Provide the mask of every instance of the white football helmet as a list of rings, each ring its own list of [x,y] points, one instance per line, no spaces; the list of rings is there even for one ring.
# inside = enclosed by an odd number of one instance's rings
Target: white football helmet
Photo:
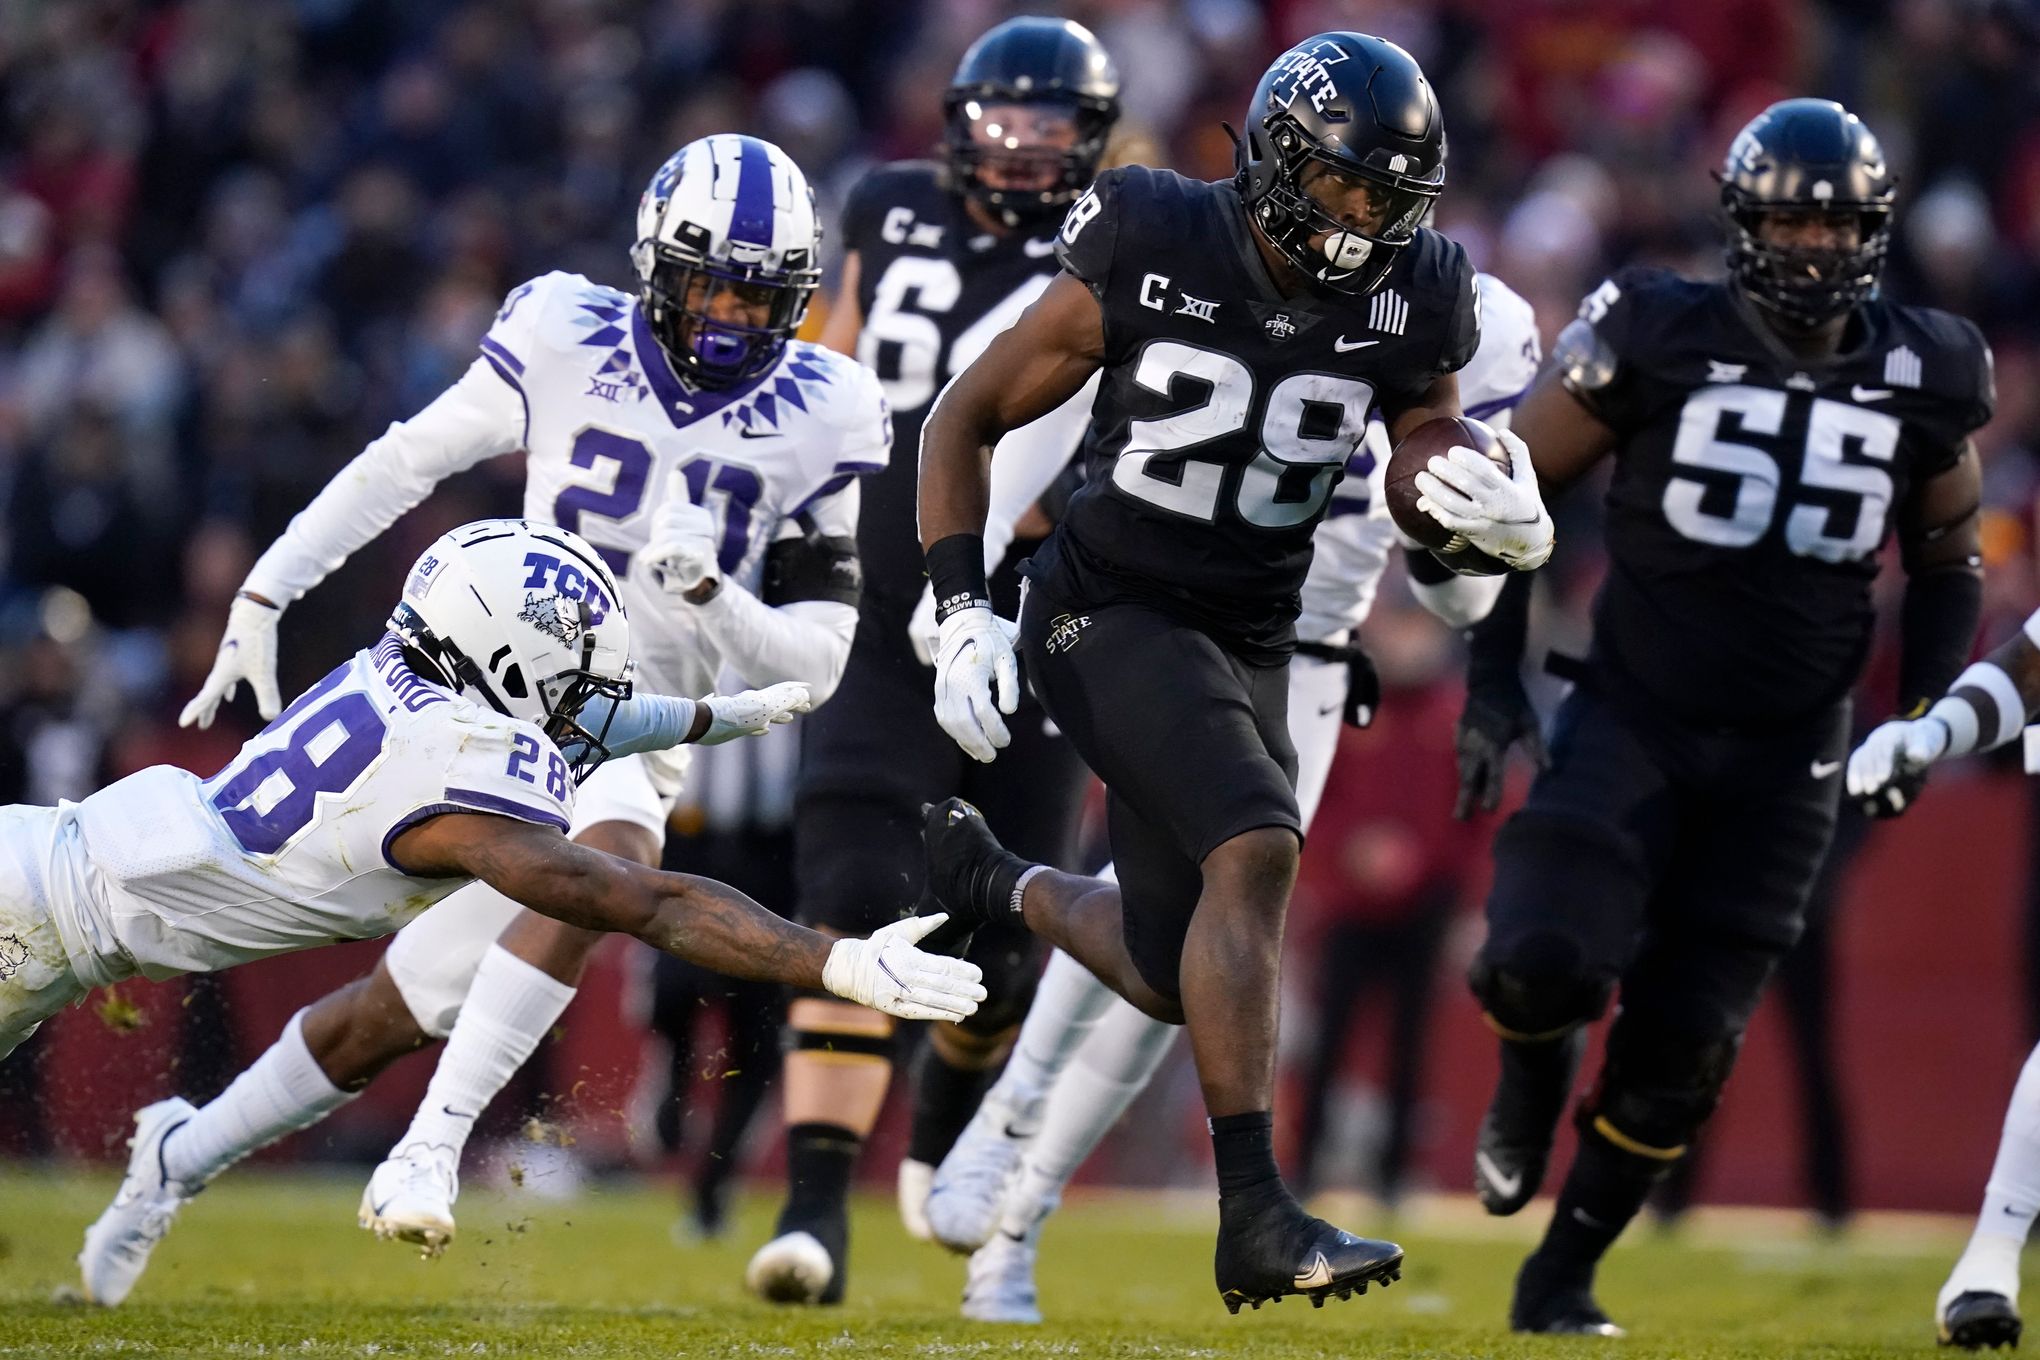
[[[820,231],[811,188],[794,160],[775,145],[744,135],[717,134],[692,142],[673,155],[654,176],[640,201],[632,260],[640,282],[640,303],[651,331],[682,376],[705,387],[729,386],[768,370],[802,322],[820,277]]]
[[[628,624],[613,575],[594,549],[576,534],[552,525],[509,519],[476,521],[450,531],[429,547],[412,568],[388,627],[427,664],[427,676],[504,714],[537,723],[571,760],[578,780],[608,755],[601,742],[617,703],[630,697],[632,665]]]

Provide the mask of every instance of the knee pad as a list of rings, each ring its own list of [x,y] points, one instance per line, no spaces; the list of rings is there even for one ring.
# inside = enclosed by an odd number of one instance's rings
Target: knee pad
[[[1601,1017],[1613,994],[1617,978],[1612,968],[1593,968],[1579,942],[1561,932],[1533,932],[1517,939],[1505,950],[1496,949],[1492,941],[1474,958],[1467,980],[1490,1025],[1505,1038],[1524,1040],[1552,1039]]]
[[[1601,1080],[1578,1111],[1582,1132],[1590,1130],[1623,1150],[1667,1162],[1680,1156],[1716,1107],[1742,1042],[1741,1031],[1697,1037],[1624,1017],[1611,1031]]]
[[[1037,990],[1044,948],[1039,938],[1023,930],[981,928],[963,956],[980,968],[987,995],[972,1015],[958,1024],[968,1034],[990,1039],[1018,1026],[1024,1019]]]
[[[890,1017],[834,998],[800,997],[793,1002],[782,1036],[782,1049],[786,1054],[809,1053],[823,1056],[825,1060],[892,1065],[896,1051],[896,1027]]]

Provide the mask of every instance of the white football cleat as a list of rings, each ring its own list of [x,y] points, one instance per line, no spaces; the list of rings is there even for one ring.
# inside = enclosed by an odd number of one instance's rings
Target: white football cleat
[[[965,1318],[984,1322],[1038,1324],[1042,1322],[1034,1273],[1041,1223],[1040,1219],[1024,1237],[1016,1237],[1002,1228],[970,1257],[961,1311]]]
[[[456,1235],[452,1207],[458,1193],[457,1170],[447,1150],[414,1143],[398,1149],[376,1168],[363,1194],[358,1213],[358,1224],[384,1240],[398,1240],[419,1244],[424,1260],[440,1256]]]
[[[816,1304],[820,1302],[834,1274],[834,1264],[826,1248],[812,1233],[795,1231],[776,1237],[759,1248],[748,1264],[745,1278],[747,1287],[761,1298],[774,1303]]]
[[[135,1114],[136,1131],[130,1140],[131,1154],[126,1173],[113,1202],[87,1230],[78,1260],[84,1296],[91,1302],[109,1307],[121,1304],[145,1270],[151,1253],[172,1225],[177,1211],[203,1187],[187,1187],[167,1177],[162,1158],[163,1141],[196,1113],[196,1108],[180,1097],[147,1106]]]
[[[986,1244],[997,1229],[1006,1194],[1020,1169],[1022,1157],[1038,1129],[1045,1100],[1038,1097],[1022,1105],[1008,1102],[996,1086],[986,1095],[970,1122],[935,1172],[925,1211],[934,1238],[957,1253],[973,1253]]]
[[[906,1156],[899,1164],[897,1179],[897,1206],[903,1224],[909,1236],[918,1241],[931,1241],[935,1238],[928,1220],[926,1208],[931,1189],[935,1168],[929,1164]]]

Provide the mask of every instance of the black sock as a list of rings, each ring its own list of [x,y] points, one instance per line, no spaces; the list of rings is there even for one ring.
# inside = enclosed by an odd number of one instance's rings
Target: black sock
[[[1213,1147],[1221,1201],[1260,1197],[1269,1192],[1280,1192],[1283,1188],[1272,1145],[1272,1113],[1264,1111],[1212,1117],[1208,1121]]]
[[[1590,1126],[1582,1128],[1578,1151],[1562,1188],[1547,1233],[1532,1259],[1536,1270],[1546,1283],[1557,1285],[1590,1285],[1597,1263],[1643,1205],[1650,1192],[1667,1171],[1671,1163],[1620,1149]]]
[[[975,1113],[982,1098],[996,1076],[1000,1065],[978,1069],[963,1069],[951,1065],[938,1054],[932,1041],[920,1052],[914,1067],[914,1106],[908,1157],[931,1166],[939,1165]]]
[[[845,1216],[852,1174],[863,1139],[848,1127],[822,1122],[807,1122],[790,1126],[787,1131],[787,1165],[789,1196],[780,1218],[781,1228]]]

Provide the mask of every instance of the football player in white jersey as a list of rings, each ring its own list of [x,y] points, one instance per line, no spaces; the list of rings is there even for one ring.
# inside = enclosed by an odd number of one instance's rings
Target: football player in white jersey
[[[1947,693],[1919,718],[1890,720],[1872,731],[1850,757],[1845,776],[1847,792],[1876,816],[1901,812],[1917,797],[1929,766],[1940,760],[1999,747],[2016,739],[2040,710],[2040,613],[2035,613],[2013,637],[1959,675]],[[1936,1297],[1935,1319],[1939,1343],[1969,1349],[2017,1347],[2023,1330],[2019,1307],[2021,1253],[2040,1213],[2040,1047],[2027,1057],[2015,1085],[1972,1238]],[[2040,750],[2033,731],[2026,731],[2026,772],[2040,774]]]
[[[636,631],[641,686],[662,694],[706,693],[725,669],[752,685],[800,680],[820,704],[837,685],[856,624],[858,478],[887,463],[891,429],[878,379],[852,360],[792,339],[819,279],[819,235],[811,193],[797,165],[778,148],[750,137],[717,134],[686,145],[655,174],[640,202],[634,248],[635,297],[557,272],[511,290],[464,377],[410,420],[396,424],[339,473],[257,563],[232,609],[217,665],[183,718],[203,724],[245,678],[266,715],[275,712],[274,652],[278,614],[448,476],[511,449],[527,450],[526,516],[582,533],[614,572]],[[314,1005],[340,1014],[352,1038],[337,1084],[356,1091],[394,1059],[437,1037],[449,1040],[416,1120],[372,1179],[379,1231],[442,1246],[450,1237],[459,1157],[475,1118],[535,1048],[571,999],[596,935],[520,910],[484,883],[399,935],[370,975]],[[668,754],[609,761],[587,783],[571,833],[581,843],[656,866],[685,762]]]
[[[1076,961],[1058,950],[1052,957],[1009,1064],[936,1174],[925,1215],[938,1241],[971,1255],[963,1314],[981,1321],[1039,1322],[1034,1263],[1041,1229],[1067,1182],[1156,1072],[1180,1029],[1150,1018],[1120,998]],[[1306,829],[1326,787],[1342,716],[1364,726],[1376,701],[1370,670],[1352,642],[1400,536],[1388,515],[1383,486],[1389,451],[1386,430],[1377,416],[1314,538],[1314,558],[1302,592],[1298,650],[1290,664],[1288,724],[1298,756],[1297,798]],[[1466,415],[1502,426],[1537,372],[1540,345],[1532,307],[1499,280],[1483,273],[1479,279],[1481,342],[1458,377]],[[1421,551],[1407,555],[1414,591],[1428,608],[1456,630],[1474,624],[1492,608],[1504,577],[1458,577]]]
[[[630,932],[658,948],[729,974],[815,987],[898,1014],[947,1021],[969,1015],[983,994],[974,966],[912,948],[940,917],[901,922],[864,941],[835,941],[782,920],[734,890],[706,879],[661,873],[568,841],[580,779],[605,758],[761,733],[809,706],[804,684],[697,700],[632,695],[630,629],[615,580],[587,542],[555,527],[499,519],[467,525],[439,539],[414,566],[382,642],[358,652],[298,698],[209,780],[167,765],[141,770],[74,804],[0,809],[0,1058],[48,1017],[94,988],[138,974],[155,980],[397,930],[474,881],[583,929]],[[239,1080],[233,1120],[206,1120],[179,1098],[140,1111],[129,1169],[117,1199],[88,1232],[80,1262],[86,1296],[109,1306],[124,1299],[180,1205],[232,1159],[345,1101],[339,1066],[350,1040],[344,1016],[299,1011],[278,1048]],[[364,1218],[383,1212],[365,1197]]]

